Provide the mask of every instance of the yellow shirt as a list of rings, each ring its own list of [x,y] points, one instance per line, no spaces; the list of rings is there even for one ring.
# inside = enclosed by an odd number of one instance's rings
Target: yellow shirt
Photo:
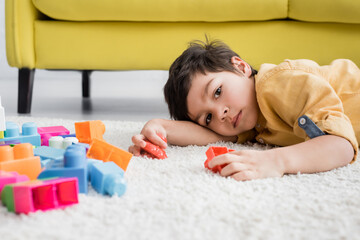
[[[258,142],[263,143],[281,146],[287,146],[303,142],[309,139],[306,133],[298,124],[298,118],[304,115],[308,116],[322,131],[328,134],[340,136],[346,139],[352,144],[355,153],[354,160],[356,159],[360,138],[360,70],[352,61],[343,59],[334,60],[330,65],[320,66],[315,62],[308,60],[287,60],[278,65],[270,64],[263,64],[255,78],[256,95],[260,110],[259,118],[256,126],[254,130],[239,135],[238,142],[242,142],[255,138]]]

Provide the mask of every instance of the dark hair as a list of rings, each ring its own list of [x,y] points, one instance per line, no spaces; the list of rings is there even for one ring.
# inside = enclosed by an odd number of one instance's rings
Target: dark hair
[[[188,117],[187,96],[191,85],[191,81],[195,74],[200,73],[205,74],[211,72],[219,72],[226,71],[240,73],[234,67],[231,62],[231,58],[235,56],[239,57],[239,55],[233,51],[223,42],[216,40],[210,42],[206,36],[206,42],[204,42],[197,40],[190,43],[188,48],[174,61],[169,70],[169,77],[164,87],[164,96],[169,108],[170,117],[176,120],[186,120],[193,121]],[[251,67],[253,76],[258,72]]]

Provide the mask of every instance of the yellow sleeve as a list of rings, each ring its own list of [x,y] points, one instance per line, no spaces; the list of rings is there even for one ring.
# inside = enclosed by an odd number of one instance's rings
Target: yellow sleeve
[[[268,117],[268,121],[272,128],[285,129],[292,131],[297,136],[306,140],[310,139],[305,132],[298,124],[298,118],[304,115],[308,116],[322,131],[328,134],[340,136],[348,140],[352,145],[354,149],[354,155],[353,162],[356,158],[358,150],[358,145],[353,128],[349,119],[344,113],[342,102],[330,84],[322,77],[313,73],[302,70],[290,69],[281,69],[267,78],[263,78],[257,85],[257,93],[259,106],[263,114]]]

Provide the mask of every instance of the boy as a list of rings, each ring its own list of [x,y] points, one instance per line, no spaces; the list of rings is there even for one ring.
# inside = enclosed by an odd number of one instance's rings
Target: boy
[[[145,146],[145,139],[165,149],[167,145],[157,134],[167,137],[169,144],[184,146],[189,145],[205,145],[219,141],[229,141],[241,143],[250,140],[284,147],[262,151],[248,150],[236,151],[216,157],[208,163],[210,167],[227,164],[220,173],[223,177],[229,176],[237,180],[247,180],[270,177],[279,177],[287,173],[310,173],[326,171],[346,165],[356,159],[360,138],[360,71],[351,60],[338,59],[327,66],[320,66],[311,60],[287,60],[278,65],[268,64],[261,65],[259,73],[222,42],[215,41],[209,43],[193,42],[172,65],[169,71],[169,78],[164,88],[164,92],[171,116],[175,120],[153,119],[146,123],[139,135],[132,136],[133,145],[128,148],[135,155],[140,155],[141,147]]]

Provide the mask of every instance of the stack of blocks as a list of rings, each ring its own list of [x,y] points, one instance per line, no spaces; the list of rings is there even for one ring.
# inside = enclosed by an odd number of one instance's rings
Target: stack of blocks
[[[4,138],[0,139],[5,143],[9,141],[17,141],[21,143],[30,143],[35,146],[41,146],[41,140],[40,136],[37,132],[37,127],[35,123],[31,122],[24,123],[22,126],[22,133],[20,133],[19,128],[17,124],[13,122],[7,121],[5,125],[6,125],[6,129],[4,133]]]
[[[87,172],[86,149],[82,146],[74,145],[70,145],[66,150],[64,154],[64,167],[57,167],[46,169],[40,173],[38,177],[39,179],[43,178],[58,177],[75,177],[78,179],[79,187],[79,193],[87,193],[88,189],[87,178],[88,180]]]
[[[102,140],[106,128],[101,121],[92,121],[75,123],[76,134],[69,135],[69,131],[62,126],[46,127],[37,128],[35,123],[23,123],[22,128],[22,134],[19,133],[19,128],[15,123],[2,121],[1,108],[0,109],[0,131],[4,122],[4,136],[0,135],[0,139],[5,146],[0,146],[0,185],[1,199],[10,212],[26,213],[38,210],[46,210],[65,207],[78,203],[78,193],[88,193],[88,181],[90,181],[93,187],[98,193],[111,196],[116,195],[120,196],[124,194],[127,186],[123,175],[133,155]],[[12,148],[9,143],[15,143]]]
[[[54,136],[64,135],[68,135],[70,132],[69,130],[62,126],[51,126],[49,127],[39,127],[38,126],[37,131],[41,137],[41,145],[44,146],[49,146],[49,139]]]
[[[18,144],[13,147],[7,146],[0,146],[0,170],[5,171],[15,171],[21,174],[28,176],[32,180],[37,178],[41,171],[40,157],[34,156],[33,151],[33,146],[29,143],[21,143],[23,144]]]

